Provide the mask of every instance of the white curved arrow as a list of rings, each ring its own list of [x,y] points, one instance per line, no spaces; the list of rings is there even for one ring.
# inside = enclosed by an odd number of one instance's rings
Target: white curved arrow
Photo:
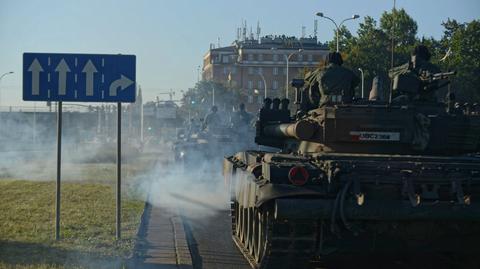
[[[44,71],[39,62],[36,58],[34,60],[28,69],[28,71],[32,73],[32,95],[39,95],[39,73]]]
[[[116,80],[112,82],[109,88],[109,95],[112,96],[117,96],[117,88],[121,87],[120,88],[120,90],[123,90],[128,87],[134,83],[135,82],[131,80],[123,75],[121,75],[121,78]]]
[[[71,71],[68,66],[64,59],[62,57],[62,59],[54,71],[59,73],[59,85],[58,94],[61,95],[66,95],[66,74]]]
[[[86,74],[86,96],[93,96],[93,82],[94,73],[95,73],[99,72],[97,70],[91,61],[92,60],[88,60],[88,61],[81,72]]]

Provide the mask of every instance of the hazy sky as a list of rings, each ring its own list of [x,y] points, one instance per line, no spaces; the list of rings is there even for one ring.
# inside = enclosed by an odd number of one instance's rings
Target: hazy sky
[[[158,93],[173,89],[178,91],[176,98],[180,95],[179,90],[192,87],[197,80],[197,66],[202,65],[202,58],[208,49],[210,43],[216,43],[219,36],[221,45],[229,45],[236,38],[236,28],[240,26],[243,18],[255,29],[257,21],[261,21],[262,35],[270,34],[301,35],[302,24],[307,27],[307,36],[313,33],[314,14],[320,11],[338,21],[355,14],[371,16],[378,20],[383,11],[392,9],[393,0],[337,0],[333,1],[313,0],[284,1],[280,0],[160,0],[154,1],[74,0],[0,0],[0,75],[11,70],[16,73],[6,76],[0,83],[1,105],[31,105],[22,103],[22,52],[135,54],[137,58],[137,82],[141,85],[144,92],[144,99],[153,99]],[[432,36],[438,39],[442,34],[441,22],[450,17],[463,22],[480,18],[480,0],[397,0],[397,7],[405,9],[418,23],[420,36]],[[333,24],[326,20],[319,18],[318,36],[321,41],[330,40],[333,36]],[[345,23],[354,33],[360,20]]]

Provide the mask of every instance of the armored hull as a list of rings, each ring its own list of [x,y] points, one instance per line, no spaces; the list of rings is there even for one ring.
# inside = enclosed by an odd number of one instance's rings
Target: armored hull
[[[250,259],[252,265],[257,268],[307,268],[312,261],[326,259],[340,255],[376,253],[421,252],[456,252],[464,254],[472,254],[480,251],[475,246],[480,238],[480,204],[471,198],[480,196],[480,156],[455,157],[346,154],[316,154],[306,157],[250,151],[237,154],[225,160],[224,174],[232,184],[232,233],[237,244]]]

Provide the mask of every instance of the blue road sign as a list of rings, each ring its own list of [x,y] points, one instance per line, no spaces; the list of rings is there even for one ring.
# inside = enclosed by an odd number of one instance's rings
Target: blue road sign
[[[68,54],[46,53],[23,53],[23,100],[28,101],[59,101],[82,102],[135,102],[136,58],[134,55],[111,55],[89,54]]]

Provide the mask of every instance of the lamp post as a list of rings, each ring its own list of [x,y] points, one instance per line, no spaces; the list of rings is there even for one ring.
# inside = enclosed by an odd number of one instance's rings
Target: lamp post
[[[215,87],[212,83],[211,85],[212,89],[212,106],[215,106]]]
[[[358,69],[361,73],[361,97],[363,100],[364,96],[364,72],[362,68],[358,68]]]
[[[293,52],[287,56],[285,55],[284,55],[286,59],[286,83],[285,85],[286,89],[286,93],[285,98],[287,98],[288,100],[289,94],[289,61],[292,56],[298,53],[304,52],[303,51],[303,49],[298,49],[298,51]]]
[[[343,24],[345,22],[349,20],[353,20],[359,18],[360,16],[356,14],[350,17],[343,20],[342,20],[340,24],[337,24],[334,20],[329,17],[325,16],[322,12],[317,12],[316,15],[323,18],[330,20],[335,25],[336,29],[336,52],[339,52],[339,32],[340,28]]]
[[[12,71],[9,72],[7,72],[5,73],[0,76],[0,83],[2,79],[2,78],[7,75],[15,73]],[[1,106],[1,90],[0,92],[0,108]]]
[[[267,98],[267,86],[265,78],[262,73],[259,72],[258,75],[262,78],[264,86],[264,98]]]

